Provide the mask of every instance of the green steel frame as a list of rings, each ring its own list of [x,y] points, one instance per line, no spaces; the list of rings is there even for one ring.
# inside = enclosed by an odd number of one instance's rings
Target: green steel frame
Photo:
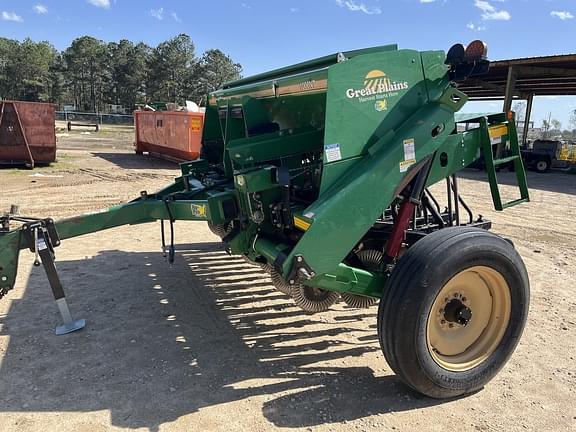
[[[390,272],[364,270],[346,262],[346,258],[383,213],[398,200],[427,166],[425,185],[432,185],[458,172],[484,154],[496,210],[529,200],[521,157],[508,160],[514,162],[522,197],[512,203],[502,204],[498,193],[495,169],[503,160],[492,158],[492,146],[495,141],[512,149],[512,157],[517,153],[517,137],[513,118],[501,113],[461,117],[454,116],[468,98],[451,84],[450,71],[442,51],[416,52],[391,45],[329,56],[228,84],[210,95],[206,111],[202,160],[181,164],[182,175],[171,185],[155,194],[144,194],[135,201],[104,211],[57,221],[54,226],[61,240],[127,224],[141,224],[157,220],[209,221],[227,228],[226,241],[229,251],[272,266],[287,280],[297,278],[307,286],[380,298]],[[3,293],[13,288],[16,279],[19,251],[32,246],[22,229],[8,230],[6,220],[0,236],[0,289]],[[457,124],[473,126],[459,133]]]

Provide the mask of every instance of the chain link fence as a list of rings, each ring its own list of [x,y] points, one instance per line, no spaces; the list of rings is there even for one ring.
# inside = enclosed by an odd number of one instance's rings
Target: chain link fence
[[[62,121],[81,122],[86,123],[104,125],[134,125],[134,116],[132,115],[111,114],[95,113],[91,113],[71,111],[56,111],[56,121]]]

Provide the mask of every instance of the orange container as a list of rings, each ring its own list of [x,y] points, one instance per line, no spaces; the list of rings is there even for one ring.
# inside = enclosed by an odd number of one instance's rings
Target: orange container
[[[0,101],[0,164],[25,164],[33,168],[35,164],[46,164],[55,161],[56,155],[55,116],[56,104],[15,101]]]
[[[201,141],[204,118],[204,113],[157,111],[136,111],[134,115],[135,121],[135,150],[137,154],[147,153],[166,159],[178,161],[188,161],[197,159],[200,155]]]

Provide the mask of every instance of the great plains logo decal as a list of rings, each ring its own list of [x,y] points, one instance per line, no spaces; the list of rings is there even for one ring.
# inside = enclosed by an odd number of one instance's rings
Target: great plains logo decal
[[[408,89],[409,85],[407,81],[402,82],[392,81],[382,70],[371,70],[366,76],[364,80],[364,88],[358,89],[350,88],[346,90],[346,96],[350,99],[357,99],[361,102],[377,101],[374,108],[378,111],[383,111],[387,109],[387,103],[384,99],[398,95],[398,91]]]
[[[200,217],[204,218],[207,217],[207,209],[205,204],[191,204],[191,211],[192,215],[196,217]]]

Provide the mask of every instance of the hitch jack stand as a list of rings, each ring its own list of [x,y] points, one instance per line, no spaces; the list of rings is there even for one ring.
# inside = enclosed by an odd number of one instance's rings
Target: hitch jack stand
[[[54,297],[63,321],[62,325],[56,327],[55,331],[56,335],[62,335],[76,331],[84,328],[86,323],[84,319],[74,320],[72,317],[65,297],[64,290],[56,270],[53,254],[47,242],[46,234],[44,230],[36,228],[37,241],[35,245],[48,278]],[[36,261],[34,265],[40,265]]]

